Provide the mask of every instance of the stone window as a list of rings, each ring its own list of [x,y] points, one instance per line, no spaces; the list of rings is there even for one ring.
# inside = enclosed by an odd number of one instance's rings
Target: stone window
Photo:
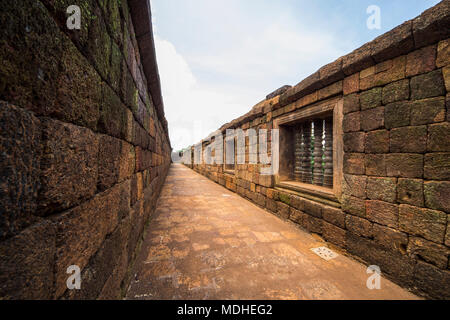
[[[236,154],[237,154],[236,149],[237,144],[236,142],[236,138],[234,137],[227,137],[226,139],[225,137],[224,152],[224,170],[226,173],[235,174]]]
[[[342,102],[338,99],[334,99],[308,106],[274,120],[274,127],[280,130],[280,168],[275,180],[278,187],[289,189],[296,192],[335,201],[341,192],[343,152],[342,134]]]

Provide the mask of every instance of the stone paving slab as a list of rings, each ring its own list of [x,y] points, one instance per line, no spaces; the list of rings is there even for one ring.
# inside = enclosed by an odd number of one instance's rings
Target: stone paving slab
[[[141,251],[137,258],[133,272],[135,276],[127,292],[127,299],[271,299],[418,299],[416,296],[382,277],[380,290],[369,290],[365,284],[369,276],[366,266],[338,252],[338,257],[326,262],[310,249],[328,245],[322,240],[275,216],[182,165],[172,165],[158,203],[155,219],[150,222]]]

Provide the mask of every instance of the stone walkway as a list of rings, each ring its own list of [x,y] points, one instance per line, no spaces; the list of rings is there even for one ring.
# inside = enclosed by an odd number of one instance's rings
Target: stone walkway
[[[365,266],[343,255],[329,261],[323,260],[309,249],[326,245],[321,240],[262,209],[182,165],[172,165],[158,204],[156,218],[150,222],[143,245],[133,271],[135,275],[127,294],[127,299],[417,299],[414,295],[383,278],[380,290],[370,290],[365,286],[368,276]]]

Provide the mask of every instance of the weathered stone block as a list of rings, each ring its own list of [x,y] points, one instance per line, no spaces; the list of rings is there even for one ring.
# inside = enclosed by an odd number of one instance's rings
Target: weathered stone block
[[[437,180],[450,180],[450,153],[431,153],[425,155],[424,174],[424,179]]]
[[[31,113],[22,109],[0,101],[0,206],[1,210],[0,219],[0,239],[12,236],[36,220],[33,214],[37,206],[36,202],[39,186],[40,186],[39,175],[41,156],[41,130],[40,121]]]
[[[111,235],[107,237],[100,248],[90,260],[88,264],[81,273],[82,281],[82,285],[80,290],[70,290],[66,291],[64,298],[80,300],[81,299],[96,299],[100,294],[110,275],[114,272],[116,267],[122,262],[123,258],[127,253],[127,239],[128,239],[131,227],[128,220],[126,218],[114,231]],[[124,271],[123,269],[121,273],[122,278],[115,279],[120,283],[123,278],[126,266]],[[116,295],[121,293],[116,291]]]
[[[143,183],[143,177],[142,172],[138,172],[137,174],[136,172],[136,184],[137,190],[136,188],[137,195],[137,199],[138,201],[143,199],[143,194],[144,196],[143,190],[144,192]]]
[[[361,111],[361,129],[365,131],[370,131],[385,127],[384,126],[384,120],[385,108],[383,107],[377,107],[377,108]]]
[[[365,172],[364,158],[364,154],[358,153],[345,153],[344,158],[344,173],[351,174],[364,174]]]
[[[410,82],[411,94],[411,100],[417,100],[445,95],[445,91],[444,80],[442,75],[442,71],[440,69],[421,75],[416,76],[412,78]]]
[[[446,211],[444,212],[450,213],[450,181],[428,181],[424,183],[424,189],[425,203],[426,207],[437,210]]]
[[[423,174],[423,155],[419,154],[386,154],[386,172],[388,177],[418,178],[422,178]]]
[[[365,138],[366,134],[363,132],[350,132],[348,133],[344,133],[344,138],[343,136],[344,144],[344,152],[359,152],[363,153],[364,152],[365,142]]]
[[[268,198],[267,197],[266,204],[266,208],[270,211],[275,213],[276,211],[277,213],[277,202],[275,200]],[[245,194],[245,191],[244,192]]]
[[[443,243],[447,221],[447,217],[444,212],[428,209],[415,207],[402,204],[399,210],[399,229],[410,234],[420,236],[428,240],[438,243]]]
[[[120,153],[121,145],[121,141],[115,138],[105,135],[101,135],[99,138],[99,150],[98,159],[99,163],[98,172],[98,181],[97,186],[100,191],[104,191],[112,186],[117,183],[119,176]]]
[[[411,103],[408,101],[403,101],[399,102],[396,102],[386,105],[385,110],[385,128],[389,129],[397,127],[401,127],[410,125],[410,117]]]
[[[361,199],[355,197],[344,195],[341,200],[341,206],[343,211],[347,213],[361,217],[365,217],[366,213],[365,201]]]
[[[304,209],[302,211],[308,214],[318,218],[322,218],[322,208],[323,206],[313,201],[307,200],[305,199],[303,202],[303,207]]]
[[[445,104],[444,97],[438,97],[434,98],[417,101],[414,101],[411,106],[411,125],[417,125],[428,124],[445,121]]]
[[[298,210],[303,211],[304,209],[304,199],[301,198],[295,195],[290,195],[290,206]]]
[[[434,243],[435,242],[428,241],[418,237],[410,237],[407,249],[408,254],[413,257],[419,257],[424,260],[442,269],[447,269],[447,264],[448,258],[450,251],[446,246]]]
[[[406,56],[399,56],[399,57],[389,60],[380,63],[375,66],[372,73],[364,78],[360,78],[360,90],[366,90],[375,87],[383,86],[388,84],[405,78]]]
[[[43,157],[41,163],[41,180],[42,186],[39,195],[38,212],[42,215],[46,215],[63,210],[78,204],[94,195],[96,191],[98,172],[98,140],[96,135],[88,129],[50,119],[42,119],[43,131]]]
[[[128,69],[126,61],[123,61],[122,68],[121,94],[122,99],[126,105],[132,112],[137,119],[138,117],[138,111],[139,95],[132,76]]]
[[[353,112],[360,111],[360,104],[359,95],[355,93],[353,94],[352,94],[344,96],[343,101],[343,113],[346,114]]]
[[[281,202],[277,202],[277,211],[275,212],[279,213],[277,214],[283,218],[288,219],[289,217],[290,207],[286,204]]]
[[[124,128],[125,132],[124,131],[124,135],[122,138],[129,143],[133,143],[134,139],[134,118],[132,112],[128,109],[125,110],[126,118],[126,128]]]
[[[343,131],[346,132],[351,132],[360,131],[361,127],[361,123],[360,112],[352,112],[354,113],[349,113],[344,115],[343,124]]]
[[[136,248],[140,239],[142,238],[142,232],[144,228],[144,213],[143,206],[144,202],[140,201],[135,203],[132,207],[130,211],[130,215],[131,231],[127,246],[129,247],[128,254],[128,261],[131,262],[135,255]]]
[[[365,154],[365,161],[366,175],[373,176],[386,176],[386,155],[382,154]]]
[[[385,130],[379,130],[375,131],[367,132],[365,144],[365,149],[366,153],[389,153],[389,131]]]
[[[344,178],[343,180],[342,187],[344,194],[354,196],[363,199],[367,198],[366,197],[367,176],[344,174]]]
[[[301,211],[300,210],[292,209],[291,207],[291,210],[289,218],[292,221],[297,223],[302,226],[305,226],[306,224],[306,219],[307,215]]]
[[[418,17],[413,20],[413,31],[415,46],[415,48],[420,48],[430,44],[436,43],[440,40],[448,38],[448,31],[446,28],[450,23],[450,19],[447,13],[450,9],[450,4],[446,1],[441,1],[440,3],[424,12]]]
[[[450,139],[447,138],[450,137],[450,123],[444,122],[445,123],[433,124],[428,126],[428,136],[427,151],[432,152],[450,152]]]
[[[343,84],[343,94],[346,95],[360,91],[359,90],[359,77],[360,79],[359,73],[356,73],[352,75],[345,78],[344,77]]]
[[[374,60],[378,63],[398,56],[410,52],[414,47],[414,43],[412,33],[412,21],[408,21],[396,27],[387,33],[380,36],[373,40],[372,47],[372,53]]]
[[[332,224],[331,224],[324,221],[322,223],[322,235],[325,240],[343,248],[345,248],[346,232],[345,230],[338,227]]]
[[[445,87],[447,92],[449,92],[450,90],[450,66],[447,66],[443,68],[442,71],[444,79]]]
[[[381,201],[373,200],[366,200],[366,216],[370,221],[386,226],[394,228],[398,228],[398,207],[397,205]]]
[[[376,72],[376,67],[375,65],[360,71],[360,79],[365,83],[366,78],[373,77],[373,76]]]
[[[53,299],[53,294],[55,247],[55,228],[49,221],[42,221],[26,229],[19,234],[0,243],[0,299]]]
[[[33,111],[38,115],[48,116],[87,127],[95,130],[98,119],[98,104],[101,99],[100,77],[92,66],[76,47],[72,41],[59,29],[58,25],[45,7],[29,0],[25,0],[20,3],[4,3],[2,7],[2,21],[8,21],[3,24],[1,39],[4,40],[0,54],[2,60],[1,89],[0,94],[3,100]],[[23,21],[27,21],[27,28],[24,28]],[[64,24],[66,18],[63,13]]]
[[[107,235],[111,233],[116,227],[120,218],[125,212],[129,212],[129,189],[127,184],[119,184],[77,207],[53,218],[53,220],[57,228],[56,241],[56,260],[55,264],[56,280],[56,289],[55,298],[60,297],[66,290],[67,267],[71,265],[77,265],[82,269],[86,266],[90,259],[101,246]]]
[[[362,46],[349,54],[343,57],[343,62],[342,69],[345,75],[349,76],[361,70],[373,66],[374,62],[371,56],[372,52],[371,51],[372,47],[372,43],[367,43]]]
[[[444,242],[447,247],[450,247],[450,215],[447,215],[448,220],[447,225],[447,229],[445,237],[445,241]]]
[[[350,215],[346,215],[346,229],[350,232],[356,235],[369,238],[372,237],[373,233],[373,223],[365,219],[356,216]]]
[[[324,221],[322,219],[316,218],[310,215],[306,215],[305,219],[306,225],[306,229],[311,232],[313,233],[322,234],[323,230],[323,225]]]
[[[152,154],[151,152],[147,150],[143,150],[142,155],[142,170],[146,170],[150,168],[151,168],[152,162]]]
[[[340,94],[342,94],[343,88],[343,83],[342,81],[338,81],[319,90],[318,91],[318,99],[321,100],[326,99],[326,98]]]
[[[135,148],[135,171],[136,173],[143,170],[143,151],[141,147],[137,146]]]
[[[276,201],[279,200],[278,194],[279,195],[278,191],[275,190],[270,188],[271,189],[267,189],[267,197],[270,199],[272,199]],[[247,186],[246,189],[248,189]]]
[[[443,67],[449,64],[450,62],[450,39],[446,39],[439,42],[437,49],[437,52],[436,65],[438,68]]]
[[[125,249],[119,256],[118,263],[116,267],[112,273],[109,277],[102,289],[99,296],[96,298],[99,300],[109,300],[114,299],[116,300],[121,299],[122,292],[126,289],[124,285],[126,282],[126,278],[128,266],[128,253]]]
[[[366,192],[368,198],[372,200],[380,200],[393,203],[396,201],[396,178],[387,178],[369,177],[368,180]]]
[[[128,123],[128,115],[126,106],[122,103],[120,99],[110,87],[106,84],[102,82],[102,92],[103,98],[100,107],[100,115],[98,123],[98,131],[105,134],[118,138],[127,139]]]
[[[407,179],[399,178],[397,188],[397,201],[400,203],[408,204],[420,207],[424,206],[423,182],[423,180],[419,179]]]
[[[322,215],[324,220],[339,227],[340,228],[345,228],[345,213],[340,209],[326,206],[322,208]]]
[[[274,183],[273,175],[259,175],[258,183],[262,186],[269,188],[273,187]]]
[[[381,87],[377,87],[370,90],[362,92],[360,95],[360,100],[361,110],[365,110],[375,108],[381,106],[382,102],[381,103],[382,93],[382,89]]]
[[[435,299],[446,300],[450,300],[450,293],[448,289],[450,284],[450,271],[446,270],[442,270],[437,268],[436,267],[421,261],[418,261],[414,271],[414,285],[427,293],[431,297]]]
[[[289,194],[288,193],[280,192],[279,191],[278,197],[280,201],[288,205],[292,204],[290,203],[291,199]]]
[[[411,285],[414,269],[415,261],[400,253],[391,250],[387,250],[376,241],[365,239],[348,231],[347,234],[346,243],[347,249],[350,253],[360,257],[366,261],[368,265],[375,265],[379,266],[383,273],[387,274],[395,278],[400,283],[407,286]]]
[[[343,79],[344,75],[342,71],[342,58],[339,58],[333,62],[326,65],[319,70],[320,80],[323,85],[326,86],[335,82]]]
[[[290,88],[280,96],[280,105],[285,106],[295,101],[308,94],[312,93],[317,90],[321,87],[319,70],[309,76],[293,87]],[[283,109],[278,109],[275,113],[282,114],[278,112]]]
[[[120,150],[120,154],[118,172],[120,182],[127,179],[131,177],[135,171],[136,160],[135,157],[135,148],[130,144],[124,141],[121,141]]]
[[[258,205],[262,207],[266,207],[266,200],[267,198],[261,194],[258,193],[256,197],[256,201],[255,201]],[[289,211],[286,212],[286,209],[284,208],[280,210],[279,214],[286,218],[288,218],[289,214]],[[280,209],[278,205],[277,204],[277,208]],[[235,189],[235,187],[236,189],[235,184],[233,188]],[[232,190],[234,191],[236,190]]]
[[[382,95],[382,103],[385,105],[395,102],[406,100],[408,100],[410,95],[409,79],[405,79],[387,85],[383,88]]]
[[[114,90],[117,94],[120,94],[120,87],[122,76],[122,70],[123,56],[122,56],[120,47],[113,41],[112,40],[111,47],[111,64],[110,69],[108,75],[108,81]]]
[[[427,126],[412,126],[410,127],[395,128],[390,131],[390,152],[395,153],[423,153],[426,151],[427,139]]]
[[[409,77],[429,72],[435,69],[437,45],[432,45],[412,52],[407,55],[406,76]]]
[[[375,241],[379,243],[383,247],[393,251],[405,254],[408,242],[408,235],[397,230],[382,225],[374,224],[373,227],[373,234]]]

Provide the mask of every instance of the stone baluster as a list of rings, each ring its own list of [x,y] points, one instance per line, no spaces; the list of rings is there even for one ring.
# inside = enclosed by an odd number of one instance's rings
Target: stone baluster
[[[301,126],[298,126],[294,127],[294,143],[295,141],[294,148],[294,180],[297,181],[301,181],[302,175],[302,158],[303,154],[302,145],[302,130]]]
[[[314,120],[314,154],[313,152],[314,157],[313,178],[313,184],[318,185],[323,185],[323,176],[324,178],[323,171],[323,119]]]
[[[324,186],[329,187],[333,187],[333,121],[331,117],[325,120],[325,140],[324,163]]]
[[[311,159],[311,122],[308,121],[302,124],[302,137],[303,153],[301,161],[302,165],[302,182],[310,184],[312,180]]]

